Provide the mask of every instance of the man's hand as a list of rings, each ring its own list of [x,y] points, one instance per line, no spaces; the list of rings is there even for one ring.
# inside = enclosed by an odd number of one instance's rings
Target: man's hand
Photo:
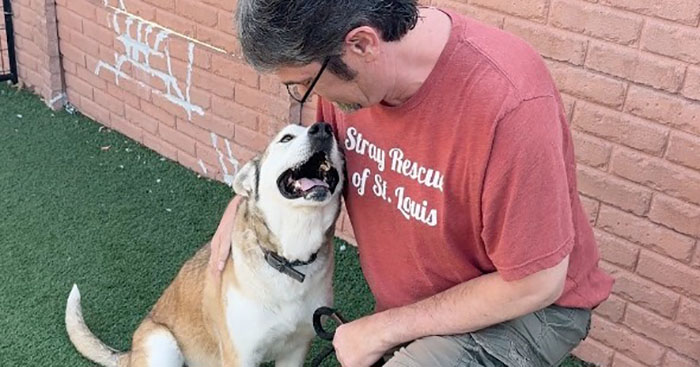
[[[364,317],[337,327],[333,343],[336,353],[337,359],[343,367],[369,367],[383,356],[385,352],[394,346],[387,339],[385,331],[387,330],[379,320],[382,314],[377,314]]]
[[[223,215],[219,225],[211,241],[211,251],[208,268],[216,282],[220,279],[221,274],[231,250],[231,236],[236,210],[240,199],[237,195],[228,205]]]

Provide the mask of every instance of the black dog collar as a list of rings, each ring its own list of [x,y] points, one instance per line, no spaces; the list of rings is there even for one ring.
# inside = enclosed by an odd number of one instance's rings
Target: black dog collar
[[[265,260],[271,267],[301,283],[305,280],[305,275],[293,267],[308,265],[312,263],[316,260],[318,252],[313,254],[308,261],[302,261],[298,260],[291,262],[287,259],[272,251],[263,249]]]

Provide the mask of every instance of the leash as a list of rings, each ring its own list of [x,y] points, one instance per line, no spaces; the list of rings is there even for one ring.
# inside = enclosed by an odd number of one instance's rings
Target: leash
[[[324,340],[332,342],[335,334],[335,329],[331,331],[327,331],[323,326],[324,318],[332,320],[337,324],[336,327],[347,322],[337,310],[327,307],[320,307],[313,313],[313,327],[318,337]],[[318,367],[329,356],[335,353],[334,347],[332,346],[327,347],[311,361],[311,367]],[[372,367],[381,367],[383,364],[382,358],[372,365]]]

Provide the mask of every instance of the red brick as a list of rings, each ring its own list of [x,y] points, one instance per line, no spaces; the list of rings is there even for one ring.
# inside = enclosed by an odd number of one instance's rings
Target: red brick
[[[600,205],[599,201],[582,195],[579,195],[584,211],[589,219],[589,223],[594,226],[597,219],[598,212]]]
[[[700,360],[700,333],[691,330],[682,326],[676,324],[670,320],[663,318],[632,304],[629,303],[623,323],[627,326],[639,333],[664,345],[683,355],[693,359]],[[655,367],[659,363],[652,363]]]
[[[612,360],[614,350],[604,345],[592,338],[590,337],[581,342],[571,353],[582,359],[600,366],[609,366]]]
[[[582,132],[576,131],[572,131],[574,142],[576,159],[578,163],[582,163],[591,167],[605,170],[607,169],[612,149],[611,144],[605,141]]]
[[[193,21],[183,17],[178,16],[168,11],[165,11],[160,9],[156,9],[155,19],[158,24],[165,28],[170,29],[177,32],[185,35],[189,37],[196,37],[196,23]]]
[[[677,322],[695,330],[696,331],[700,331],[700,302],[696,302],[686,298],[682,298],[676,319],[676,323]]]
[[[625,114],[588,103],[580,102],[576,106],[572,123],[575,128],[607,140],[628,146],[647,153],[659,156],[663,153],[668,137],[669,129]]]
[[[161,155],[171,160],[177,161],[178,149],[167,143],[163,139],[159,137],[154,136],[148,133],[144,132],[144,140],[143,144],[149,148],[155,151]]]
[[[197,72],[193,72],[192,79],[192,85],[196,86],[210,92],[215,95],[225,98],[228,100],[232,100],[234,96],[235,84],[233,81],[217,76],[209,72],[199,71]],[[212,106],[214,106],[214,102],[212,100]]]
[[[633,304],[655,312],[665,317],[672,318],[677,308],[680,301],[680,295],[674,292],[665,289],[657,284],[630,273],[624,270],[608,267],[608,270],[612,270],[609,274],[615,278],[615,283],[613,289],[614,294],[619,296]]]
[[[211,5],[216,8],[219,9],[224,10],[222,11],[233,13],[235,10],[236,1],[230,0],[201,0],[202,3],[205,3]]]
[[[273,95],[279,96],[283,98],[288,98],[288,93],[286,88],[276,76],[272,74],[264,74],[259,77],[260,86],[260,90],[268,94]]]
[[[236,126],[235,128],[234,141],[238,144],[240,144],[248,148],[261,152],[265,149],[268,144],[270,140],[267,136],[257,131],[251,130],[241,126]]]
[[[107,93],[120,101],[123,101],[125,106],[128,105],[138,108],[140,108],[140,101],[138,96],[134,95],[120,87],[113,84],[108,84]]]
[[[588,41],[586,38],[566,32],[556,30],[543,25],[520,20],[513,18],[509,18],[505,21],[503,29],[523,37],[527,41],[539,52],[545,57],[560,61],[567,62],[576,65],[583,65],[588,45]]]
[[[608,41],[625,45],[637,44],[644,22],[642,18],[622,12],[614,11],[609,8],[577,1],[567,0],[561,0],[553,3],[549,16],[551,25],[574,32],[587,35]]]
[[[449,8],[483,22],[499,28],[503,28],[505,16],[501,13],[480,7],[467,5],[464,0],[432,0],[430,3],[437,7],[444,8]]]
[[[204,143],[196,142],[195,149],[196,147],[197,158],[202,160],[205,165],[209,170],[209,166],[215,167],[215,171],[221,171],[219,158],[218,154],[214,148]]]
[[[136,109],[126,104],[125,109],[125,116],[127,120],[140,127],[144,130],[153,135],[157,135],[158,127],[158,122],[152,117],[141,112],[140,109]]]
[[[83,32],[82,21],[82,17],[64,7],[56,7],[57,17],[58,23],[78,32],[81,33]]]
[[[586,67],[632,81],[674,93],[681,88],[685,74],[686,67],[682,62],[672,61],[637,50],[596,42],[590,46],[586,60]]]
[[[663,124],[698,135],[700,135],[700,104],[689,101],[682,98],[654,91],[636,86],[631,86],[628,95],[625,111],[634,115],[656,121]]]
[[[665,362],[662,366],[675,367],[698,367],[698,361],[694,361],[680,355],[670,350],[666,353]]]
[[[639,247],[630,242],[610,234],[597,228],[594,229],[595,236],[600,252],[601,258],[611,263],[633,271],[636,265],[639,254]]]
[[[181,150],[182,150],[191,155],[195,155],[195,140],[181,132],[176,130],[165,124],[159,124],[159,135],[162,139]]]
[[[541,22],[545,22],[549,3],[547,0],[523,0],[515,2],[508,0],[471,0],[470,4],[494,10],[523,18]]]
[[[628,329],[601,318],[594,318],[591,325],[590,336],[606,345],[639,361],[643,361],[652,366],[658,366],[666,349],[655,342],[637,334]],[[628,304],[625,320],[629,318],[629,310],[632,305]]]
[[[66,89],[73,90],[79,94],[88,98],[91,99],[93,98],[93,89],[91,85],[74,75],[70,73],[64,73],[65,82],[66,84]]]
[[[221,118],[211,113],[204,116],[195,116],[191,123],[200,127],[208,131],[214,132],[221,137],[231,139],[234,135],[234,127],[236,124],[232,121]]]
[[[218,20],[217,24],[216,29],[228,34],[236,36],[237,32],[235,22],[234,11],[218,11]],[[228,3],[233,3],[229,1],[222,0]]]
[[[93,91],[94,97],[94,101],[101,106],[103,106],[114,114],[118,116],[124,116],[124,103],[122,102],[100,89],[96,89]]]
[[[228,33],[224,32],[204,26],[197,25],[196,30],[196,38],[201,41],[221,49],[225,50],[229,53],[238,54],[237,49],[238,41],[236,37]]]
[[[617,175],[677,198],[689,201],[696,204],[700,204],[700,172],[694,171],[668,162],[662,159],[655,158],[625,149],[618,149],[613,151],[611,162],[611,171]]]
[[[84,52],[77,48],[66,42],[61,42],[60,50],[62,55],[76,65],[80,66],[84,68],[86,64]]]
[[[613,322],[619,322],[622,320],[626,306],[626,301],[614,295],[610,295],[607,300],[600,304],[595,310],[595,314],[602,316]]]
[[[161,109],[146,101],[141,101],[141,108],[143,112],[147,115],[160,122],[170,126],[175,126],[175,116],[174,116],[168,112]]]
[[[139,142],[143,142],[143,133],[142,129],[138,127],[119,116],[111,114],[111,128],[125,135],[131,139]]]
[[[672,162],[677,163],[696,170],[700,170],[700,137],[698,136],[687,134],[676,131],[672,131],[670,136],[669,143],[666,154],[666,159]]]
[[[95,9],[96,5],[95,4],[85,0],[69,0],[66,5],[67,9],[75,13],[82,18],[90,20],[95,20]]]
[[[552,75],[559,89],[563,92],[571,95],[577,98],[586,100],[614,108],[621,108],[624,102],[625,96],[626,84],[618,80],[582,69],[574,66],[558,62],[549,61],[547,64]]]
[[[660,255],[647,251],[641,251],[637,267],[637,273],[643,276],[678,292],[687,295],[695,300],[700,300],[700,287],[696,286],[700,283],[700,270],[691,268],[678,262]]]
[[[635,361],[627,357],[620,353],[616,353],[613,359],[612,367],[645,367],[646,365]]]
[[[688,68],[684,86],[681,92],[685,97],[696,100],[696,101],[700,101],[700,67],[694,67],[692,66]]]
[[[208,177],[214,177],[208,175],[212,173],[213,167],[207,167],[207,175],[203,172],[198,159],[184,152],[179,151],[177,155],[178,163],[188,168],[193,171],[199,175],[202,175]],[[205,166],[208,165],[204,162]]]
[[[194,44],[193,48],[192,61],[193,66],[198,67],[193,69],[192,74],[199,73],[209,69],[211,66],[211,59],[212,51],[211,49],[200,44]],[[189,47],[192,42],[186,39],[179,37],[169,37],[167,42],[169,53],[172,58],[180,60],[189,64]]]
[[[650,20],[646,24],[642,40],[642,48],[645,50],[670,57],[693,64],[700,63],[700,33],[696,29],[692,29],[685,27],[680,27]]]
[[[98,104],[94,102],[90,99],[83,96],[81,96],[80,101],[80,105],[81,107],[80,112],[101,124],[108,126],[110,126],[109,111]]]
[[[258,75],[252,68],[237,61],[231,57],[219,54],[212,54],[212,64],[211,69],[216,75],[245,84],[246,85],[253,88],[258,88],[259,84]]]
[[[153,6],[147,4],[142,1],[132,1],[127,3],[127,8],[129,13],[137,16],[146,20],[151,21],[155,20],[156,16],[156,8]]]
[[[113,46],[114,40],[116,36],[114,32],[106,28],[91,21],[86,20],[83,25],[85,30],[85,34],[89,35],[91,38],[97,40],[101,44],[109,47]],[[112,61],[113,58],[107,59]]]
[[[602,4],[616,7],[625,10],[661,18],[684,24],[693,26],[697,25],[700,12],[700,3],[695,0],[601,0]]]
[[[163,110],[176,117],[179,117],[186,120],[188,119],[188,114],[184,108],[170,101],[164,94],[158,93],[154,93],[151,99],[153,104]],[[194,111],[193,114],[197,114]]]
[[[175,0],[142,0],[145,2],[155,6],[156,7],[165,10],[175,10]]]
[[[700,240],[698,240],[697,242],[696,240],[695,250],[695,254],[691,263],[691,267],[692,266],[696,268],[700,268]]]
[[[200,142],[207,143],[211,141],[211,132],[201,128],[202,127],[197,126],[191,122],[184,120],[180,118],[176,118],[176,126],[177,130]]]
[[[598,227],[632,242],[653,250],[657,252],[684,262],[689,262],[691,257],[694,245],[694,241],[690,238],[631,214],[613,208],[606,205],[602,205],[599,213],[597,225]]]
[[[198,24],[212,27],[216,26],[218,20],[217,9],[207,5],[203,1],[183,0],[176,0],[176,10],[177,14],[186,18],[193,20]]]
[[[255,89],[250,88],[246,86],[238,84],[235,90],[235,101],[245,106],[266,114],[282,121],[286,121],[288,117],[289,107],[289,102],[277,97],[272,96]]]
[[[580,192],[584,194],[638,215],[645,214],[651,201],[651,191],[642,187],[597,170],[581,165],[577,168],[578,178],[578,188]]]
[[[654,197],[649,214],[650,220],[668,227],[680,232],[696,238],[700,238],[700,207],[659,194]]]

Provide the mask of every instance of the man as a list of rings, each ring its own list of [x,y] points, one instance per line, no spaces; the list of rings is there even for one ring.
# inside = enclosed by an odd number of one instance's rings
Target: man
[[[339,327],[333,343],[339,360],[344,367],[368,366],[389,351],[397,350],[386,366],[555,366],[587,335],[591,310],[609,296],[613,280],[599,269],[597,246],[577,193],[573,146],[560,96],[540,56],[520,39],[452,12],[418,7],[412,0],[239,0],[237,19],[242,48],[248,61],[261,72],[272,72],[287,85],[292,97],[303,103],[312,91],[321,96],[317,118],[332,124],[346,155],[348,184],[345,201],[355,231],[363,272],[377,302],[376,313]],[[227,256],[233,203],[228,209],[216,234],[211,268]]]

